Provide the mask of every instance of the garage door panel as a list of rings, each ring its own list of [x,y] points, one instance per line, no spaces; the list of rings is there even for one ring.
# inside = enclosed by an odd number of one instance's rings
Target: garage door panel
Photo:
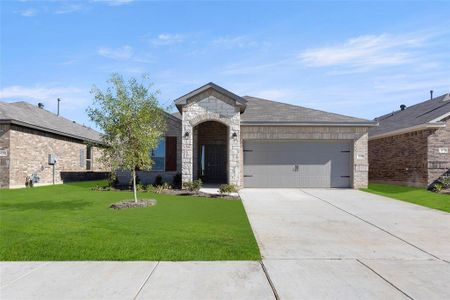
[[[244,141],[244,186],[249,187],[350,187],[350,164],[351,148],[349,142],[323,141]]]

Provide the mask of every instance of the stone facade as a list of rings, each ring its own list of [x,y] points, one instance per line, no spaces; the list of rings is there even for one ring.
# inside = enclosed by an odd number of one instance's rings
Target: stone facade
[[[391,183],[413,186],[424,187],[430,184],[440,176],[450,169],[450,153],[440,153],[439,149],[446,148],[450,151],[450,121],[447,119],[445,128],[415,131],[398,135],[380,138],[371,139],[369,142],[369,158],[370,162],[369,179],[374,182]]]
[[[53,167],[48,164],[48,155],[52,153],[58,157],[58,161],[55,167],[55,183],[62,183],[61,172],[86,172],[86,161],[82,162],[81,158],[86,158],[86,153],[88,145],[82,141],[16,125],[8,125],[9,129],[6,134],[2,133],[0,144],[4,144],[9,137],[8,161],[9,177],[8,182],[2,180],[1,186],[13,188],[25,186],[26,177],[34,174],[39,177],[38,185],[52,184],[53,180]],[[93,154],[92,167],[90,171],[103,171],[103,166],[97,161],[98,155],[98,150],[93,147]]]
[[[222,123],[228,127],[228,183],[233,184],[240,185],[240,166],[239,168],[241,154],[240,133],[240,110],[235,104],[233,100],[212,89],[209,89],[189,99],[187,103],[182,109],[182,182],[191,182],[194,178],[194,128],[199,124],[206,121],[216,121]],[[236,136],[232,137],[235,132]]]
[[[243,125],[241,128],[241,136],[242,140],[252,139],[257,140],[344,140],[353,141],[353,188],[362,188],[367,187],[368,181],[368,151],[367,147],[368,131],[368,127],[346,127],[302,126],[251,126]],[[243,169],[243,163],[241,160],[240,165]],[[243,182],[243,177],[240,178],[241,182]]]
[[[0,188],[9,187],[9,177],[10,171],[9,173],[10,155],[10,124],[0,124],[0,149],[1,153],[0,160]]]
[[[438,129],[431,134],[428,138],[428,174],[427,183],[430,184],[434,181],[440,176],[447,172],[450,168],[450,118],[446,118],[446,127]],[[447,153],[440,153],[446,151],[443,149],[447,149]],[[441,149],[441,152],[438,150]]]

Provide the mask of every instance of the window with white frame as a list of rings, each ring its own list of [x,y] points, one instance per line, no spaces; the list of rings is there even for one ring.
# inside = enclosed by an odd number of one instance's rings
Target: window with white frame
[[[154,163],[153,164],[152,170],[155,171],[164,171],[165,169],[165,138],[162,138],[159,143],[157,147],[151,151],[151,158]]]

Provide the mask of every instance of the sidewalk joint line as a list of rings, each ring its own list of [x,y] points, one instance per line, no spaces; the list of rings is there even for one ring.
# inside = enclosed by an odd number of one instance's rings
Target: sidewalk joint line
[[[144,287],[147,283],[151,276],[159,265],[160,261],[158,261],[153,268],[142,284],[137,293],[133,299],[133,300],[137,299],[138,296]]]
[[[31,270],[17,278],[12,281],[8,283],[3,286],[0,286],[0,289],[2,289],[10,285],[27,276],[35,271],[44,267],[50,264],[50,262],[47,262]]]
[[[365,267],[371,271],[394,288],[400,292],[408,298],[412,300],[414,300],[414,298],[413,298],[394,284],[388,280],[379,273],[377,272],[372,268],[363,262],[358,259],[355,260]]]
[[[441,258],[415,245],[396,235],[379,226],[356,215],[350,212],[335,205],[330,202],[303,190],[301,190],[305,193],[326,203],[350,215],[368,224],[373,226],[386,233],[393,237],[398,239],[411,246],[429,255],[438,260],[443,261]]]
[[[276,289],[272,281],[264,264],[262,260],[260,262],[262,269],[271,288],[273,293],[276,300],[280,300],[280,298]]]

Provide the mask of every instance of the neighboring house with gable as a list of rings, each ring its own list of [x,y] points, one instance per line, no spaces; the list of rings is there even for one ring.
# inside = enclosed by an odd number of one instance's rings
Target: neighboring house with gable
[[[375,119],[379,123],[379,127],[374,127],[369,130],[369,181],[374,182],[391,183],[423,187],[428,186],[440,176],[449,171],[450,167],[450,94],[443,95],[408,107],[402,105],[400,110],[379,117]]]
[[[139,171],[138,176],[142,183],[153,183],[158,174],[165,181],[170,181],[177,172],[181,173],[183,183],[201,178],[202,182],[215,184],[228,183],[243,187],[350,187],[357,188],[366,187],[368,182],[368,129],[377,124],[376,122],[248,96],[241,97],[213,83],[209,83],[175,100],[175,104],[179,112],[168,118],[168,130],[157,149],[151,152],[155,163],[152,171]],[[125,183],[128,178],[121,178]]]
[[[102,142],[100,133],[92,129],[45,110],[42,105],[36,106],[26,102],[18,102],[10,103],[0,102],[0,187],[7,188],[25,187],[26,177],[34,179],[36,185],[44,185],[63,182],[104,178],[109,172],[103,172],[103,167],[99,160]],[[50,159],[57,159],[56,165],[49,164]]]

